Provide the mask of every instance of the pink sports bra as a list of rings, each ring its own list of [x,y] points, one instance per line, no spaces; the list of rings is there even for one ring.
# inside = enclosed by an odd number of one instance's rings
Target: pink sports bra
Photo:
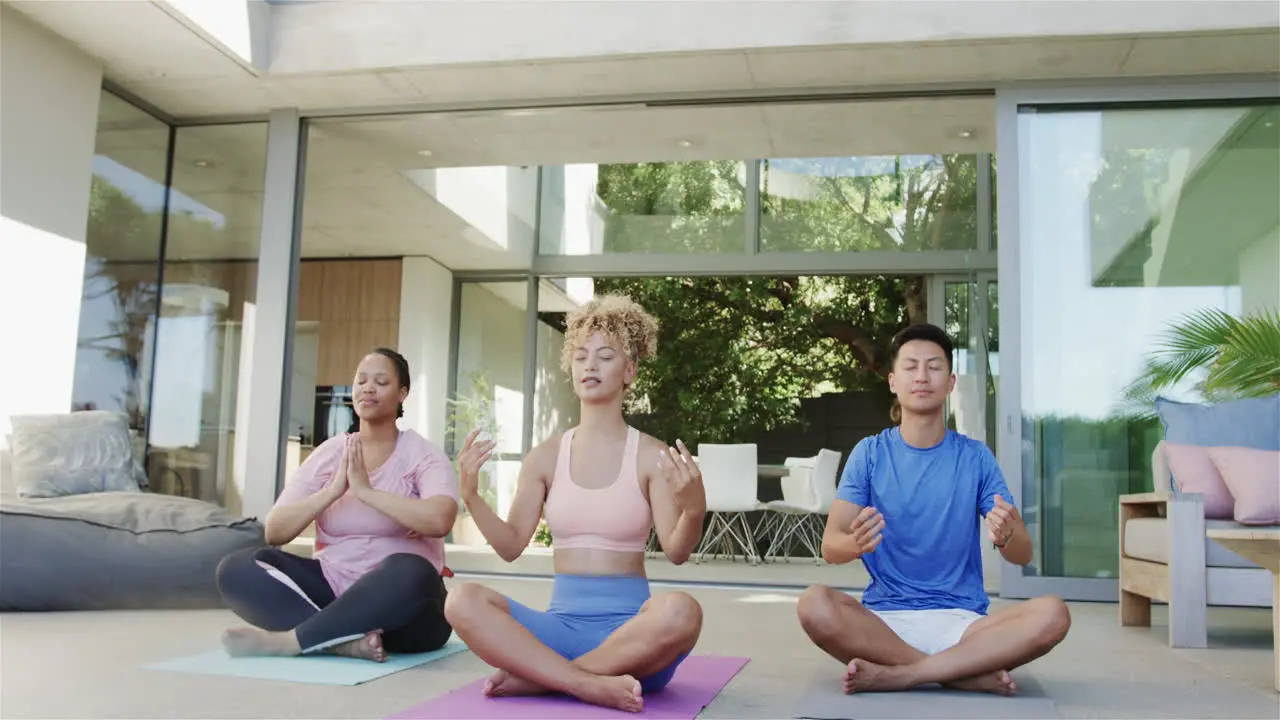
[[[551,487],[545,505],[545,517],[555,548],[597,549],[624,552],[644,552],[652,525],[651,509],[639,486],[637,472],[639,433],[635,428],[629,428],[622,465],[618,476],[612,484],[601,488],[585,488],[574,482],[571,476],[571,446],[574,430],[569,430],[563,435]]]

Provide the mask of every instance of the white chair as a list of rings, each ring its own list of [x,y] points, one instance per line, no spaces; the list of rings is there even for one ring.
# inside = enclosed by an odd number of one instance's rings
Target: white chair
[[[759,561],[753,534],[744,513],[766,509],[758,499],[758,454],[756,444],[700,444],[697,449],[699,466],[706,496],[707,511],[712,514],[694,561],[701,562],[708,549],[722,542],[727,543],[730,556],[736,558],[736,549],[741,549],[743,555],[752,565]]]
[[[783,500],[768,502],[767,507],[777,520],[772,526],[772,538],[765,558],[775,557],[779,548],[783,548],[796,535],[812,556],[816,564],[821,564],[821,541],[825,525],[823,521],[835,499],[835,487],[840,458],[839,452],[823,449],[813,458],[788,458],[786,462],[790,472],[781,480]]]
[[[780,479],[780,486],[783,493],[783,500],[766,503],[767,512],[763,515],[755,531],[758,537],[770,539],[769,548],[764,558],[767,562],[778,542],[779,534],[786,531],[791,514],[785,511],[783,507],[800,506],[806,507],[817,503],[809,483],[816,457],[787,457],[783,464],[788,470]]]

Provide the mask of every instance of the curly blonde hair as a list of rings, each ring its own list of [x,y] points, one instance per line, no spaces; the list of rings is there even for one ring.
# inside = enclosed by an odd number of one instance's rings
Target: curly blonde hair
[[[637,364],[654,356],[657,349],[659,327],[657,321],[637,303],[628,297],[620,295],[605,295],[594,298],[570,313],[566,320],[566,329],[562,350],[561,367],[566,372],[570,372],[575,349],[585,343],[592,334],[599,332],[619,342],[628,358]]]

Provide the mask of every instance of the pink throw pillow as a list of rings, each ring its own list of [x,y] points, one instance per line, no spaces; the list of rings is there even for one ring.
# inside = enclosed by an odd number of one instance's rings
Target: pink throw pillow
[[[1210,457],[1235,499],[1234,519],[1241,524],[1260,525],[1280,524],[1280,451],[1271,451],[1240,447],[1214,447],[1209,449]]]
[[[1205,519],[1232,519],[1234,510],[1237,504],[1219,469],[1210,458],[1210,448],[1166,442],[1162,444],[1171,475],[1179,490],[1184,493],[1198,493],[1204,495]]]

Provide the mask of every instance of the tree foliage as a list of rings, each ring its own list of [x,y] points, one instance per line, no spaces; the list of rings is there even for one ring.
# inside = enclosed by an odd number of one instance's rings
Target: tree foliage
[[[796,421],[800,398],[848,390],[885,391],[890,337],[907,324],[926,321],[927,309],[923,276],[823,276],[610,278],[597,280],[596,291],[629,294],[660,321],[659,355],[637,379],[631,412],[648,414],[650,430],[668,438],[695,438],[699,442],[729,442]],[[761,251],[914,251],[969,248],[976,246],[976,159],[972,155],[789,161],[762,165]],[[746,238],[744,168],[734,161],[600,166],[597,192],[609,210],[604,230],[606,252],[742,252]]]
[[[147,276],[108,260],[108,256],[119,249],[155,246],[158,253],[160,218],[158,212],[148,212],[125,193],[95,174],[92,179],[86,238],[87,255],[82,302],[86,305],[102,301],[112,303],[111,319],[102,327],[88,328],[82,326],[78,343],[78,351],[100,354],[106,361],[119,363],[124,367],[128,380],[114,397],[119,409],[129,415],[133,427],[142,427],[145,410],[142,406],[141,367],[147,324],[156,311],[159,288],[154,271]]]

